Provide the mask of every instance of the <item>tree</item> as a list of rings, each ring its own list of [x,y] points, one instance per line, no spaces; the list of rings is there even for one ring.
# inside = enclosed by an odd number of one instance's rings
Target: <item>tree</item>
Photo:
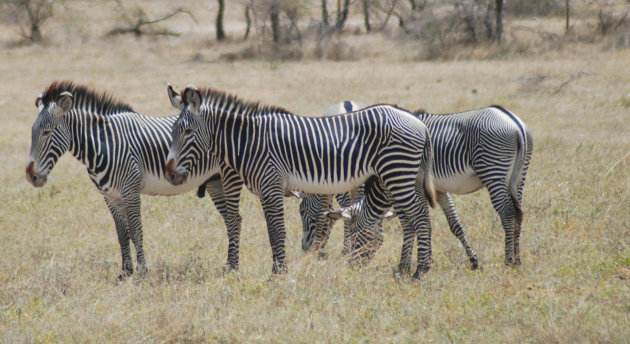
[[[44,24],[49,18],[53,16],[53,9],[54,1],[50,0],[9,0],[0,2],[1,6],[0,8],[10,21],[17,23],[20,27],[21,35],[28,40],[34,43],[38,43],[42,41],[42,35],[41,30]]]
[[[366,31],[369,32],[371,31],[371,28],[369,14],[369,0],[362,0],[363,11],[364,17],[364,23]]]
[[[350,0],[337,0],[337,19],[335,25],[335,30],[338,32],[342,31],[343,28],[347,19],[349,12]]]
[[[220,41],[224,40],[226,37],[223,24],[223,18],[225,6],[225,1],[223,0],[218,0],[218,3],[219,7],[216,19],[216,38],[219,42]]]
[[[495,29],[493,41],[499,43],[500,43],[502,35],[503,27],[502,20],[502,16],[503,0],[496,0],[495,5]]]
[[[133,33],[138,39],[143,35],[156,35],[179,36],[179,33],[174,32],[164,29],[155,29],[153,25],[166,20],[180,13],[188,14],[195,23],[197,21],[190,12],[182,8],[178,8],[163,16],[153,19],[147,18],[147,14],[145,12],[140,6],[136,6],[135,9],[131,10],[123,7],[122,2],[119,2],[120,11],[123,13],[122,19],[127,25],[116,27],[108,32],[107,35],[109,36]],[[133,13],[132,17],[127,16],[129,12]]]

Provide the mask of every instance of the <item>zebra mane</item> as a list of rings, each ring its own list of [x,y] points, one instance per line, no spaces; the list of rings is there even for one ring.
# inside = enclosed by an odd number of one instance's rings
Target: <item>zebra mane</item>
[[[135,112],[130,105],[116,100],[106,92],[98,92],[91,89],[86,86],[76,84],[71,81],[54,81],[44,92],[41,97],[44,106],[48,106],[52,102],[56,100],[62,92],[70,92],[74,100],[74,108],[90,108],[97,109],[102,113]]]
[[[213,104],[218,104],[224,106],[229,104],[239,106],[242,113],[280,113],[291,114],[293,113],[279,106],[267,105],[263,105],[258,102],[247,101],[242,99],[235,95],[219,90],[208,87],[198,89],[202,97],[202,104],[210,105]],[[184,95],[184,89],[179,93]],[[184,99],[185,106],[187,104]]]
[[[421,108],[416,109],[413,113],[413,114],[417,116],[425,114],[429,114],[428,113],[425,109]]]

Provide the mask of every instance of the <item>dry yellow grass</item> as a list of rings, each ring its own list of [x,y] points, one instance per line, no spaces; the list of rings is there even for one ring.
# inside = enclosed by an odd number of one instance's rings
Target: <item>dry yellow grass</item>
[[[301,62],[193,62],[190,58],[200,53],[208,60],[241,44],[196,43],[203,29],[195,27],[191,37],[137,40],[125,38],[76,42],[62,33],[45,46],[0,49],[0,153],[3,163],[0,180],[0,342],[492,342],[626,342],[630,336],[630,123],[630,51],[602,52],[596,47],[495,61],[408,62],[409,52],[386,53],[400,46],[374,35],[372,57],[352,62],[305,61]],[[220,272],[228,251],[224,224],[212,203],[189,194],[173,197],[143,197],[143,221],[149,272],[145,278],[115,283],[120,266],[119,248],[111,215],[80,164],[68,155],[61,159],[43,189],[32,188],[23,178],[30,141],[30,127],[37,113],[33,99],[54,79],[71,79],[109,92],[141,112],[158,115],[173,114],[166,93],[166,83],[217,87],[249,99],[280,105],[298,113],[319,114],[331,103],[350,98],[362,102],[392,102],[408,108],[422,107],[433,112],[459,111],[498,103],[517,113],[530,127],[535,137],[535,149],[524,193],[524,230],[521,239],[523,266],[517,271],[503,267],[503,232],[485,191],[455,198],[459,213],[485,270],[469,272],[465,255],[438,211],[432,211],[434,265],[421,282],[393,278],[401,243],[400,226],[394,221],[386,223],[385,243],[369,266],[351,271],[341,256],[341,228],[335,230],[327,248],[329,259],[321,260],[300,251],[301,228],[295,199],[286,201],[288,275],[270,280],[271,254],[258,198],[246,191],[242,193],[241,271],[225,276]],[[89,36],[102,31],[86,26]]]

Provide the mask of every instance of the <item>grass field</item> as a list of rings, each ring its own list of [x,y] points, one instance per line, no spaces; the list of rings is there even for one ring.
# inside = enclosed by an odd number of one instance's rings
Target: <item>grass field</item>
[[[624,343],[630,335],[630,50],[604,51],[598,46],[567,47],[537,56],[519,56],[497,60],[425,62],[408,58],[415,55],[381,35],[345,37],[351,43],[362,39],[372,45],[356,49],[368,57],[342,62],[308,59],[298,62],[255,60],[223,62],[215,57],[240,48],[244,43],[233,41],[223,45],[199,40],[199,27],[183,37],[136,40],[130,37],[74,39],[59,21],[49,25],[61,33],[44,46],[0,47],[0,157],[0,339],[0,343],[137,342],[350,342],[601,342]],[[411,109],[422,107],[432,112],[454,112],[498,103],[516,113],[528,124],[536,140],[524,194],[524,222],[521,240],[523,267],[513,271],[503,266],[503,230],[485,191],[454,198],[470,242],[478,254],[484,270],[471,272],[459,242],[452,236],[441,212],[432,210],[434,263],[431,270],[420,282],[393,277],[403,239],[397,219],[385,223],[385,242],[369,265],[359,270],[350,269],[341,255],[342,229],[337,226],[326,249],[328,259],[301,253],[301,228],[296,199],[286,200],[288,275],[270,280],[271,254],[259,200],[246,190],[242,197],[241,270],[225,276],[220,272],[227,255],[227,239],[223,221],[209,199],[198,199],[193,193],[172,197],[142,197],[143,225],[149,271],[145,278],[116,282],[120,267],[120,251],[112,219],[102,198],[89,180],[83,166],[68,154],[61,159],[42,189],[34,189],[23,176],[30,145],[30,128],[37,114],[34,99],[55,79],[69,79],[109,92],[144,114],[172,115],[165,84],[214,86],[248,99],[282,106],[299,114],[317,115],[336,101],[389,102]],[[93,37],[92,27],[75,18],[85,34]]]

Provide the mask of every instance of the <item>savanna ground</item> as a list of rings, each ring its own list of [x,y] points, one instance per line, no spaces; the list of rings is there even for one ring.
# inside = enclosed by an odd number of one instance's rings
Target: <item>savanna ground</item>
[[[238,50],[245,44],[233,37],[228,43],[215,44],[203,15],[197,15],[198,25],[175,17],[173,25],[185,34],[181,37],[143,38],[124,37],[102,38],[102,32],[114,24],[106,20],[95,25],[90,18],[68,10],[49,23],[49,42],[43,45],[12,46],[11,26],[3,26],[0,53],[0,203],[0,342],[579,342],[628,342],[630,329],[630,50],[603,49],[602,45],[577,43],[532,55],[522,54],[495,59],[448,59],[431,62],[416,59],[419,48],[408,42],[397,42],[382,34],[343,36],[360,58],[338,62],[308,58],[290,63],[273,59],[225,60],[217,57]],[[327,247],[328,259],[301,253],[301,227],[295,198],[286,201],[288,275],[270,280],[271,254],[259,200],[247,191],[242,194],[241,269],[225,276],[221,270],[227,255],[225,225],[209,199],[198,199],[193,193],[172,197],[142,197],[145,247],[150,271],[144,278],[115,282],[120,268],[120,252],[112,218],[80,163],[67,154],[60,160],[42,189],[34,189],[23,177],[30,144],[30,128],[37,114],[33,100],[55,79],[70,79],[109,92],[144,114],[173,115],[166,93],[166,83],[216,87],[249,99],[282,106],[299,114],[317,115],[336,101],[389,102],[411,109],[422,107],[432,112],[455,112],[499,103],[517,114],[528,124],[536,140],[524,194],[524,228],[521,238],[523,266],[513,271],[503,266],[503,230],[485,191],[454,198],[456,206],[484,270],[470,272],[465,254],[438,210],[432,210],[434,264],[420,282],[393,277],[402,238],[397,219],[385,223],[385,243],[369,265],[354,271],[341,255],[341,227],[336,227]],[[110,8],[100,3],[88,8],[69,3],[94,17]],[[551,18],[545,24],[561,28],[562,21]]]

